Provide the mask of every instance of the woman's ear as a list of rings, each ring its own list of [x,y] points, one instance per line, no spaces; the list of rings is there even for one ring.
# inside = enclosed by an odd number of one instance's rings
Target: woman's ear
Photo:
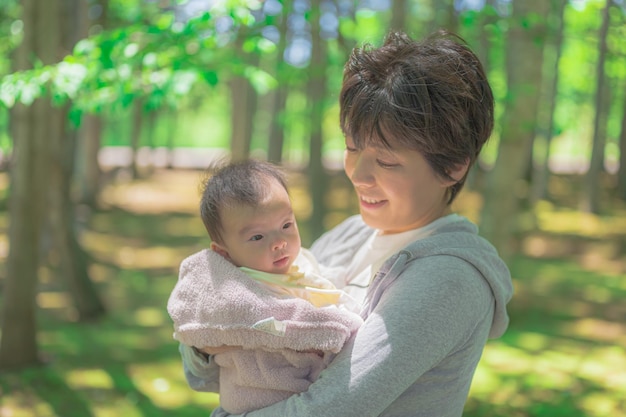
[[[215,242],[211,242],[210,245],[210,249],[217,253],[226,259],[230,261],[231,259],[228,252],[226,248],[219,244]]]
[[[456,183],[462,180],[468,171],[470,160],[471,159],[467,158],[464,163],[456,165],[456,166],[449,170],[448,171],[447,173],[450,178],[454,180],[452,184]]]

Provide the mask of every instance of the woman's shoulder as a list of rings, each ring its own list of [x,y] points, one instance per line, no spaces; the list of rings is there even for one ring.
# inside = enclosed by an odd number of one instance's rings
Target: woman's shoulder
[[[334,246],[340,245],[346,242],[356,241],[362,243],[365,237],[370,235],[374,230],[364,223],[360,215],[355,215],[348,218],[320,236],[312,245],[311,250],[315,253],[320,247],[324,247],[329,245]]]
[[[367,230],[372,231],[373,229],[366,225],[361,216],[362,215],[356,214],[358,215],[353,215],[347,218],[340,223],[329,231],[328,233],[335,231],[339,231],[343,233],[350,230],[355,232],[360,231]]]
[[[366,240],[375,230],[365,224],[359,214],[348,218],[341,223],[325,233],[315,241],[311,247],[311,251],[320,263],[327,266],[335,263],[340,255],[341,260],[339,261],[348,265],[348,261]]]

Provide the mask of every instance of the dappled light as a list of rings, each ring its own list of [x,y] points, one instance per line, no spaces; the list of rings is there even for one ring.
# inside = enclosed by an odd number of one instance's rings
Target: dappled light
[[[0,417],[207,417],[220,402],[217,394],[192,391],[186,382],[167,304],[183,259],[211,244],[198,212],[202,185],[215,162],[253,157],[275,162],[284,167],[303,246],[309,247],[320,235],[359,211],[359,200],[342,168],[351,140],[373,144],[368,135],[386,137],[395,151],[415,133],[425,160],[452,175],[463,158],[477,158],[451,208],[474,223],[510,267],[515,293],[508,307],[511,321],[505,335],[487,343],[472,384],[463,417],[626,417],[626,41],[626,0],[362,1],[351,2],[150,0],[30,1],[0,0],[0,313]],[[341,98],[359,97],[342,88],[346,60],[355,46],[381,44],[390,27],[419,39],[440,27],[461,36],[478,59],[467,72],[460,61],[432,58],[416,66],[428,72],[431,64],[452,64],[449,77],[437,70],[438,81],[411,77],[410,87],[420,87],[428,99],[402,88],[401,78],[380,84],[394,92],[380,97],[406,98],[386,107],[377,102],[363,112],[379,112],[377,131],[362,129],[349,114],[360,107]],[[374,176],[362,169],[366,201],[362,207],[390,207],[389,213],[405,212],[395,198],[406,190],[377,189],[379,178],[401,178],[412,172],[402,158],[390,162],[376,156]],[[440,88],[457,75],[473,82],[458,91],[459,100]],[[430,191],[416,181],[410,200],[430,199]],[[414,61],[393,61],[380,69],[407,62],[394,76],[407,76]],[[422,115],[424,123],[397,115]],[[369,61],[363,49],[353,59]],[[361,81],[378,80],[374,70]],[[405,123],[406,128],[395,132],[395,123]]]
[[[115,206],[132,212],[145,214],[169,212],[177,212],[194,214],[198,212],[199,191],[204,174],[194,170],[181,170],[172,172],[162,171],[156,171],[149,180],[123,183],[112,187],[106,187],[103,191],[101,198],[105,204]]]
[[[137,325],[145,327],[156,327],[168,325],[170,321],[168,316],[163,313],[163,307],[159,308],[141,308],[136,310],[134,314],[134,320]]]
[[[37,294],[36,300],[39,307],[43,309],[55,309],[66,308],[71,302],[67,293],[63,292],[42,291]]]
[[[89,271],[105,297],[109,317],[97,323],[78,323],[69,294],[47,269],[42,271],[41,289],[37,297],[41,326],[39,338],[48,367],[0,377],[0,416],[64,415],[61,411],[78,401],[86,415],[119,417],[171,414],[186,416],[203,415],[218,404],[218,395],[195,392],[187,388],[165,304],[175,283],[180,260],[209,243],[196,211],[198,196],[195,172],[163,172],[148,179],[109,184],[104,209],[89,214],[80,238],[93,258]],[[626,417],[626,323],[626,280],[623,254],[614,250],[626,229],[621,213],[597,218],[545,204],[537,215],[539,228],[525,233],[521,252],[510,264],[517,293],[511,303],[511,327],[502,339],[489,342],[472,386],[465,416],[525,417],[530,416],[561,416]],[[337,177],[329,197],[329,227],[357,210],[349,182]],[[455,203],[462,214],[478,217],[482,197],[468,190]],[[294,173],[290,185],[296,207],[305,196],[306,178]],[[300,222],[306,225],[307,210],[302,206],[297,210]]]
[[[75,401],[93,416],[143,416],[170,413],[185,416],[201,415],[219,404],[217,395],[195,392],[187,388],[165,304],[169,293],[175,284],[179,261],[210,242],[197,213],[199,172],[162,171],[147,179],[109,184],[102,200],[105,209],[89,213],[79,238],[93,258],[88,271],[105,296],[109,317],[95,324],[79,324],[69,294],[48,269],[43,269],[37,301],[42,329],[38,335],[48,367],[19,374],[0,376],[0,415],[22,416],[57,415]],[[626,417],[626,323],[626,271],[624,254],[617,250],[626,231],[625,212],[599,217],[544,203],[536,213],[539,228],[525,232],[521,252],[511,263],[516,294],[511,304],[511,327],[504,337],[488,344],[476,374],[466,409],[466,416],[563,416]],[[344,178],[336,177],[329,197],[328,228],[357,211],[350,184]],[[308,214],[305,176],[293,174],[289,185],[298,219],[306,228]],[[477,219],[482,202],[480,195],[466,189],[455,204],[460,213]],[[0,242],[5,242],[6,227],[2,227]]]

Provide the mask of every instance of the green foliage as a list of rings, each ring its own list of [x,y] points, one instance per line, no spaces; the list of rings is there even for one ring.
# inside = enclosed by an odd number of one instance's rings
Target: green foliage
[[[258,35],[250,35],[246,40],[243,50],[239,51],[232,47],[233,32],[222,33],[218,30],[217,23],[220,19],[229,19],[234,28],[250,26],[255,24],[250,7],[259,5],[255,2],[231,1],[184,22],[177,21],[172,12],[155,13],[149,16],[152,20],[144,21],[138,18],[134,8],[126,9],[127,18],[138,21],[119,28],[101,32],[77,43],[72,54],[56,65],[46,66],[39,65],[31,70],[11,74],[3,78],[0,84],[0,100],[6,107],[11,107],[18,101],[27,105],[45,94],[49,95],[55,103],[63,103],[70,99],[77,115],[83,112],[100,112],[104,109],[119,106],[128,106],[136,97],[143,97],[149,109],[161,108],[166,105],[176,106],[200,80],[215,86],[223,76],[241,75],[249,78],[258,90],[264,92],[274,87],[276,83],[272,77],[258,68],[246,65],[237,57],[243,54],[269,52],[274,46]]]
[[[19,43],[22,36],[22,23],[18,18],[20,11],[20,6],[18,0],[0,0],[0,76],[9,72],[11,63],[10,54]]]
[[[346,38],[351,39],[360,43],[365,42],[376,44],[380,44],[386,31],[385,22],[381,20],[379,14],[372,10],[368,9],[360,9],[356,12],[354,20],[345,18],[340,20],[340,31]]]

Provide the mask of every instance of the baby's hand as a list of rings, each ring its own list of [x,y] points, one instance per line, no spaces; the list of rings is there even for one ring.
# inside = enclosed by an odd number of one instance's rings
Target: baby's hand
[[[197,350],[199,350],[199,351],[212,356],[213,355],[230,352],[235,350],[239,350],[243,348],[240,346],[235,346],[223,345],[221,346],[207,346],[203,348]]]

